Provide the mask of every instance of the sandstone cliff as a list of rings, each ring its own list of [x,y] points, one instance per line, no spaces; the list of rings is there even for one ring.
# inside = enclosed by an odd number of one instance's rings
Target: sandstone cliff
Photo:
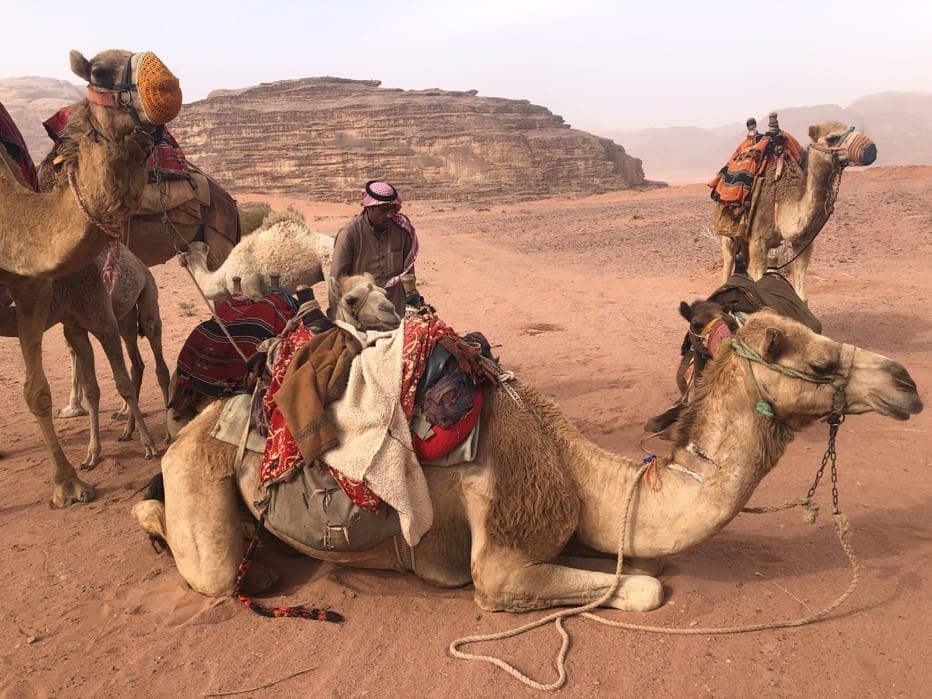
[[[610,140],[571,128],[558,116],[527,101],[477,96],[475,91],[452,92],[436,89],[413,91],[380,88],[380,82],[323,77],[270,83],[244,89],[214,91],[204,100],[186,105],[170,127],[190,159],[235,193],[254,192],[338,201],[354,200],[364,181],[383,177],[398,186],[404,198],[462,201],[485,203],[555,196],[580,195],[659,184],[645,181],[641,162]]]

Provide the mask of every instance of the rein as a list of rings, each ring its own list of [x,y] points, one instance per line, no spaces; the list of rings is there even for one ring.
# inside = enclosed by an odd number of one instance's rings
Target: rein
[[[856,349],[853,345],[842,344],[842,360],[847,356],[847,361],[843,363],[839,370],[830,376],[821,377],[801,372],[786,366],[769,362],[763,359],[760,354],[746,343],[743,339],[731,338],[731,344],[735,352],[746,361],[750,378],[758,397],[756,408],[757,414],[762,417],[770,418],[774,417],[772,406],[764,397],[753,370],[752,362],[760,364],[770,369],[794,378],[816,384],[831,385],[835,391],[830,415],[841,415],[847,403],[845,392]]]

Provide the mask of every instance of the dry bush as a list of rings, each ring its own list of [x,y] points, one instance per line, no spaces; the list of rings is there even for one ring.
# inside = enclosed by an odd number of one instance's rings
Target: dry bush
[[[263,229],[281,221],[294,221],[300,223],[306,223],[304,214],[293,205],[289,205],[284,211],[278,210],[270,210],[266,215],[261,224]]]
[[[249,202],[238,205],[239,216],[242,236],[248,235],[261,226],[264,220],[271,211],[271,207],[268,203],[262,202]]]

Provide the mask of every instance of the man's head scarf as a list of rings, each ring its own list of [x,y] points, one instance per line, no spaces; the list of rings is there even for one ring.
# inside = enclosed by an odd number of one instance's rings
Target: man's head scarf
[[[378,180],[371,180],[363,187],[361,203],[364,209],[373,206],[379,206],[390,203],[393,207],[393,212],[390,216],[391,220],[407,232],[412,240],[411,250],[405,261],[404,269],[398,274],[392,277],[386,284],[386,288],[393,286],[406,274],[412,269],[418,253],[419,244],[414,227],[409,218],[400,212],[402,201],[396,189],[389,183]]]

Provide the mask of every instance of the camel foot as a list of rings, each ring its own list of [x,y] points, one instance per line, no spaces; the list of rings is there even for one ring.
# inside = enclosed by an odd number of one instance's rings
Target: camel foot
[[[58,484],[53,492],[52,503],[54,507],[62,509],[78,503],[87,503],[93,500],[95,496],[95,492],[93,487],[77,478],[71,478],[62,483]]]
[[[133,436],[133,432],[125,428],[119,436],[118,435],[117,441],[124,442],[132,440]]]
[[[160,451],[153,443],[144,445],[145,453],[145,459],[149,460],[160,456]]]
[[[662,584],[658,579],[645,575],[627,575],[622,577],[616,592],[605,602],[605,606],[628,611],[650,611],[661,606],[664,596]]]
[[[79,470],[86,471],[93,470],[100,462],[100,457],[99,452],[97,453],[88,452],[87,456],[83,462],[78,466]]]
[[[122,409],[116,411],[111,414],[111,419],[114,421],[122,421],[128,419],[129,415],[129,412]]]
[[[84,407],[79,405],[77,406],[68,406],[55,412],[55,417],[60,418],[71,418],[84,416],[88,415],[87,409],[82,408]]]

